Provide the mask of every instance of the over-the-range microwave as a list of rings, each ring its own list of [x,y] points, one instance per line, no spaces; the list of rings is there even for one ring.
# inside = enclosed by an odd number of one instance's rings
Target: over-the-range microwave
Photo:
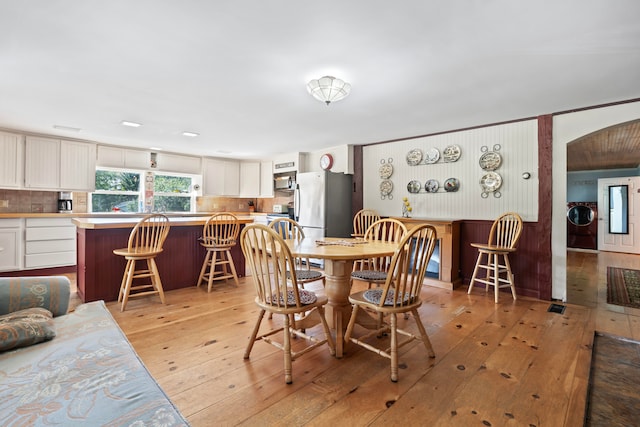
[[[286,174],[280,174],[274,175],[274,190],[287,190],[294,191],[296,183],[295,180],[295,173],[290,173]]]

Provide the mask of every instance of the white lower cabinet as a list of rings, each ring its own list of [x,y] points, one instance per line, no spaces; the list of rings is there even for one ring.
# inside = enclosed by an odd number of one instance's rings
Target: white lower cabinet
[[[22,219],[0,219],[0,271],[15,271],[21,269],[22,249]]]
[[[54,267],[72,265],[76,265],[76,228],[72,223],[70,218],[27,218],[25,230],[25,251],[24,268],[28,269],[50,267]]]

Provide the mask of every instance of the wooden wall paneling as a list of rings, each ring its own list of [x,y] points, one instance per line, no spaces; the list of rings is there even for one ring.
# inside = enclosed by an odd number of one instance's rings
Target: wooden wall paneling
[[[553,188],[552,175],[553,155],[552,157],[553,145],[552,131],[553,121],[552,115],[546,115],[538,117],[538,167],[539,185],[537,235],[537,254],[539,298],[548,300],[552,298],[552,216],[552,194]]]

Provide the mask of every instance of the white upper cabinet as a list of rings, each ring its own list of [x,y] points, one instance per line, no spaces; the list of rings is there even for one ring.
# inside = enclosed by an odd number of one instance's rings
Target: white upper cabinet
[[[156,156],[157,164],[156,169],[160,171],[181,173],[198,175],[202,173],[201,158],[199,157],[189,156],[159,152]]]
[[[240,163],[237,161],[217,159],[205,158],[203,166],[203,180],[204,184],[203,193],[206,196],[238,196],[240,192]]]
[[[97,149],[97,166],[104,167],[109,167],[125,169],[138,169],[145,170],[150,168],[151,164],[151,154],[147,151],[100,145]]]
[[[95,187],[96,144],[28,136],[26,140],[25,159],[25,187],[52,190],[66,190],[93,191]]]
[[[273,167],[273,162],[269,161],[262,161],[260,164],[260,197],[274,197],[274,185],[272,169]]]
[[[96,152],[96,145],[89,143],[69,141],[61,140],[60,145],[60,188],[64,190],[72,190],[95,191]]]
[[[25,187],[30,188],[50,189],[53,190],[59,189],[60,179],[60,140],[54,139],[28,136],[26,139],[25,164]]]
[[[260,194],[260,162],[242,162],[240,165],[240,197],[258,197]]]
[[[23,186],[24,173],[23,170],[23,163],[24,139],[22,135],[4,132],[0,132],[0,188],[19,188]]]

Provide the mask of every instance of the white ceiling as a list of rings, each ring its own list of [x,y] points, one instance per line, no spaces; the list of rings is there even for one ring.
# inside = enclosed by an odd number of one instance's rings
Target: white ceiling
[[[313,151],[344,144],[364,144],[523,118],[640,97],[640,0],[402,0],[312,1],[296,0],[66,0],[28,1],[0,0],[0,127],[119,145],[158,147],[168,151],[234,158],[265,158],[280,152]],[[329,74],[352,83],[352,95],[327,107],[306,93],[307,81]],[[139,128],[126,128],[119,123],[124,119],[144,124]],[[81,128],[79,132],[54,129],[54,125]],[[182,131],[198,132],[199,138],[184,138]]]

